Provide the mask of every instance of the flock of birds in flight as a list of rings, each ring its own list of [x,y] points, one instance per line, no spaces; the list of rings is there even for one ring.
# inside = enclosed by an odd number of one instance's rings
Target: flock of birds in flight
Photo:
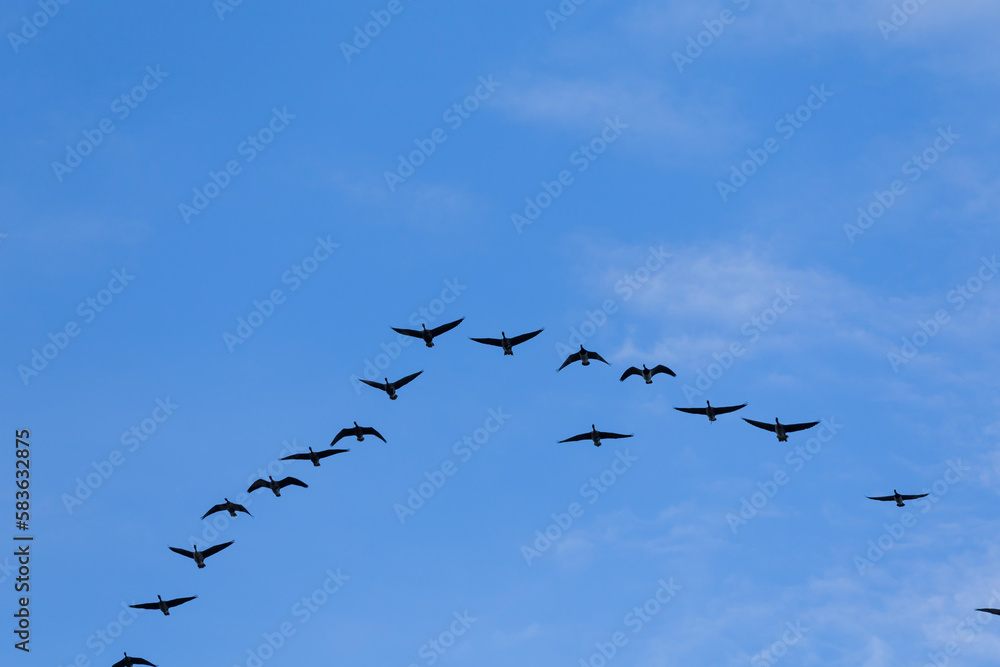
[[[292,454],[281,459],[309,461],[317,468],[323,458],[350,451],[334,447],[342,438],[353,437],[361,443],[367,434],[388,442],[375,428],[358,425],[355,421],[353,427],[346,427],[335,436],[327,450],[316,452],[310,447],[308,452]],[[783,425],[776,417],[774,424],[743,418],[746,422],[758,428],[775,433],[779,442],[787,442],[789,433],[805,430],[818,425],[819,421]],[[421,339],[429,349],[434,347],[434,338],[453,329],[463,322],[462,318],[428,330],[424,324],[420,330],[391,327],[399,334]],[[475,342],[501,348],[505,356],[513,355],[513,348],[537,336],[543,329],[508,338],[502,330],[500,338],[470,338]],[[292,476],[276,480],[269,476],[267,480],[257,478],[248,489],[248,493],[265,488],[271,490],[275,497],[281,497],[281,489],[290,486],[309,487],[306,483]],[[234,540],[209,547],[201,551],[193,544],[192,551],[170,546],[169,550],[193,560],[199,568],[205,568],[205,559],[231,546]],[[600,431],[592,424],[590,431],[572,436],[557,442],[562,443],[590,440],[598,448],[605,439],[629,438],[634,435]],[[680,412],[706,416],[710,422],[715,422],[717,416],[743,409],[747,404],[717,407],[706,401],[706,407],[674,408]],[[671,369],[663,365],[657,365],[650,369],[644,364],[641,369],[633,366],[623,372],[620,382],[632,376],[642,377],[646,384],[651,384],[655,375],[662,374],[677,377]],[[387,379],[382,383],[361,379],[363,383],[386,393],[392,401],[398,398],[396,391],[418,377],[422,370],[392,382]],[[131,605],[132,608],[161,611],[167,617],[171,609],[197,598],[193,596],[164,600],[158,595],[158,601]],[[587,367],[593,359],[611,365],[597,352],[587,350],[581,345],[579,351],[569,355],[557,371],[577,362]],[[224,498],[224,502],[214,505],[202,516],[202,520],[218,512],[227,512],[230,517],[237,517],[237,511],[252,516],[244,506]],[[879,501],[893,501],[901,508],[905,501],[926,497],[928,493],[913,495],[901,494],[894,490],[892,495],[867,497]],[[128,656],[125,652],[125,657],[112,667],[132,667],[136,665],[156,666],[142,658]],[[1000,615],[1000,609],[983,608],[976,610]]]

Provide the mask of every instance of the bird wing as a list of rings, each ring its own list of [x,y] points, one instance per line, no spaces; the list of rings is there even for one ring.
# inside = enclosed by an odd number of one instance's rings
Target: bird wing
[[[820,423],[816,420],[815,422],[794,424],[783,425],[783,428],[786,433],[804,430],[811,428]]]
[[[912,495],[903,495],[901,494],[900,498],[903,500],[912,500],[921,498],[926,496],[930,494],[924,493],[926,494]]]
[[[422,338],[422,332],[410,329],[391,327],[394,331],[400,334],[413,337]]]
[[[459,325],[464,319],[463,317],[458,320],[444,324],[436,328],[429,330],[432,337],[435,337],[448,331],[449,331]]]
[[[656,365],[652,370],[651,376],[660,373],[665,373],[676,378],[676,374],[669,368],[663,365]]]
[[[609,432],[598,432],[599,438],[604,439],[613,439],[633,437],[633,434],[626,435]]]
[[[608,362],[596,352],[588,352],[589,357],[605,363],[609,365],[611,364]]]
[[[544,330],[539,328],[539,330],[532,332],[519,335],[509,339],[511,346],[517,345],[531,339],[536,336]]]
[[[501,339],[491,338],[478,338],[470,337],[470,340],[484,344],[500,347],[502,347],[502,343]]]
[[[557,370],[557,372],[561,370],[568,365],[577,361],[581,358],[579,352],[569,355],[563,363]]]
[[[744,418],[744,421],[756,427],[772,432],[776,432],[776,425],[774,424],[752,420]]]
[[[591,439],[591,433],[587,432],[589,433],[584,433],[559,441],[561,443],[577,441],[586,440]]]
[[[164,602],[168,608],[172,608],[192,600],[198,596],[191,596],[187,597],[178,598],[171,600]]]
[[[241,511],[248,514],[248,515],[252,517],[253,515],[243,506],[238,504],[234,504],[233,509],[236,511]]]
[[[270,483],[262,479],[259,479],[254,482],[251,485],[248,489],[248,493],[261,488],[270,488]]]
[[[214,513],[225,510],[226,506],[223,504],[217,504],[210,508],[200,519],[204,519],[208,516]]]
[[[376,437],[384,442],[387,442],[383,436],[375,429],[371,427],[362,427],[362,433],[365,435],[372,435]]]
[[[346,452],[350,451],[347,449],[332,449],[319,452],[315,455],[319,458],[323,458],[337,454]]]
[[[159,609],[159,602],[153,603],[142,603],[128,606],[131,608],[150,610],[154,610]]]
[[[124,667],[127,663],[128,658],[123,658],[123,659],[115,663],[112,667]]]
[[[895,500],[895,496],[884,496],[880,497],[866,497],[873,500],[884,501],[891,501]]]
[[[707,415],[707,408],[679,408],[675,407],[676,410],[690,414]]]
[[[633,375],[641,375],[641,370],[634,366],[627,369],[622,375],[619,381],[623,381],[627,378]]]
[[[219,552],[234,543],[234,541],[230,541],[228,542],[212,546],[202,552],[203,556],[207,558],[212,555]]]
[[[747,405],[746,403],[734,406],[717,407],[713,407],[713,409],[717,415],[720,414],[724,414],[736,411],[743,408]],[[769,425],[772,427],[771,429],[773,432],[773,425]]]
[[[157,667],[153,663],[141,658],[131,657],[131,662],[134,664],[138,664],[147,665],[151,667]]]
[[[310,460],[310,455],[306,453],[299,453],[280,458],[280,460]]]
[[[997,615],[1000,615],[1000,609],[990,608],[980,608],[975,610],[978,610],[976,611],[986,612]]]
[[[348,436],[353,434],[354,429],[348,428],[344,428],[336,435],[330,444],[330,447],[332,447],[341,439]]]
[[[360,381],[363,383],[380,390],[385,391],[387,388],[385,384],[361,379]]]
[[[194,559],[194,553],[183,549],[172,547],[167,547],[172,551],[179,554]]]
[[[293,485],[299,486],[304,488],[308,488],[307,484],[296,478],[292,477],[287,477],[283,479],[276,482],[280,489],[286,486]]]
[[[405,377],[398,380],[393,383],[394,388],[398,389],[407,384],[422,373],[422,370],[415,373]]]

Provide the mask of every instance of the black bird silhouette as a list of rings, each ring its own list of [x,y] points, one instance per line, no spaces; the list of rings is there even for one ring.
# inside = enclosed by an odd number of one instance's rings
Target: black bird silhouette
[[[405,377],[390,383],[387,378],[385,384],[370,381],[362,379],[361,382],[380,390],[385,391],[391,400],[397,400],[396,390],[407,384],[423,372],[418,370],[418,372]]]
[[[569,438],[559,441],[559,443],[563,443],[576,441],[589,440],[593,441],[594,446],[601,446],[601,439],[613,439],[633,437],[632,434],[627,435],[608,432],[599,432],[592,423],[592,431],[573,436]]]
[[[623,374],[619,380],[622,381],[631,376],[638,375],[644,379],[646,384],[652,384],[652,377],[657,374],[664,373],[676,377],[676,374],[670,369],[663,365],[657,365],[652,369],[648,369],[644,364],[641,370],[634,366],[627,369]]]
[[[775,423],[771,424],[748,419],[744,418],[744,421],[756,427],[776,433],[779,442],[786,442],[788,438],[787,434],[793,432],[799,431],[811,428],[820,423],[818,421],[806,423],[792,424],[781,424],[776,417]]]
[[[504,355],[513,355],[513,347],[526,341],[536,336],[544,330],[540,329],[536,331],[519,335],[508,339],[503,331],[501,333],[501,339],[489,338],[469,338],[473,341],[502,348]]]
[[[355,436],[359,442],[364,440],[364,435],[372,435],[378,438],[384,442],[386,442],[385,438],[375,429],[371,427],[361,427],[354,421],[354,428],[348,427],[341,430],[334,438],[330,445],[332,447],[340,440],[345,437],[351,436]]]
[[[990,608],[978,608],[977,611],[986,612],[997,615],[1000,615],[1000,609]]]
[[[747,405],[746,403],[737,406],[719,407],[713,407],[707,400],[705,408],[675,408],[676,410],[691,414],[707,415],[710,421],[716,421],[716,415],[720,415],[741,409]]]
[[[142,658],[128,656],[126,652],[125,657],[121,660],[115,663],[112,667],[132,667],[135,665],[147,665],[151,667],[157,667],[150,662]]]
[[[461,319],[447,323],[433,329],[428,330],[425,324],[421,324],[422,330],[419,331],[410,329],[391,327],[394,331],[400,334],[417,338],[424,340],[426,347],[430,348],[434,346],[432,339],[458,326],[465,318]]]
[[[215,554],[231,545],[235,541],[232,541],[216,545],[200,552],[195,544],[193,552],[178,548],[172,547],[167,547],[172,551],[179,554],[193,559],[196,563],[199,569],[205,567],[205,559],[210,556]]]
[[[150,610],[159,610],[165,615],[169,615],[169,609],[192,600],[198,596],[184,597],[165,601],[158,595],[158,602],[136,604],[129,606],[132,608]]]
[[[590,359],[594,359],[610,365],[606,360],[597,353],[592,351],[586,351],[582,344],[579,351],[569,355],[556,372],[560,371],[566,366],[579,360],[584,367],[590,365]]]
[[[290,455],[282,458],[281,460],[310,460],[315,467],[320,467],[320,459],[340,453],[348,452],[348,449],[332,449],[319,452],[314,452],[310,447],[308,453],[299,453]]]
[[[267,488],[271,490],[276,497],[280,497],[280,489],[290,485],[296,485],[304,488],[308,488],[307,484],[293,477],[287,477],[278,481],[273,480],[273,477],[268,476],[268,481],[259,479],[252,483],[248,489],[248,493],[261,488]]]
[[[208,516],[217,512],[223,511],[227,511],[231,517],[236,517],[236,513],[237,511],[245,513],[252,516],[245,507],[239,504],[229,501],[228,498],[224,498],[224,503],[214,505],[200,518],[204,519]]]
[[[868,497],[869,499],[881,501],[895,501],[898,507],[904,507],[904,500],[912,500],[924,497],[930,494],[925,493],[917,495],[907,495],[899,494],[894,488],[894,495],[878,497]]]

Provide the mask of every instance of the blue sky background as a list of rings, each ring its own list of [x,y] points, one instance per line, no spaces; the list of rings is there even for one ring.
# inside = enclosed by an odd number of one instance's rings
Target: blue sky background
[[[126,651],[161,665],[293,665],[308,662],[384,665],[594,665],[620,631],[612,665],[777,664],[760,653],[777,644],[777,663],[805,665],[995,665],[1000,626],[974,608],[999,605],[997,355],[998,245],[997,5],[976,0],[926,3],[904,21],[887,0],[844,1],[823,7],[793,2],[587,2],[552,28],[557,2],[438,4],[402,0],[401,11],[348,63],[341,47],[388,2],[284,5],[249,0],[222,14],[209,0],[158,7],[107,7],[72,1],[24,39],[16,38],[41,5],[21,0],[5,4],[0,210],[5,432],[31,430],[32,651],[21,655],[7,629],[3,659],[31,665],[111,665]],[[234,500],[269,463],[310,486],[250,496],[249,511],[212,536],[198,516],[225,496]],[[272,463],[289,450],[320,449],[354,420],[380,429],[389,443],[367,440],[322,465]],[[392,326],[410,326],[422,309],[437,309],[434,323],[467,318],[429,350],[418,341],[397,350]],[[610,303],[603,326],[585,327],[586,344],[613,363],[556,371],[572,332]],[[380,378],[425,371],[393,401],[350,379],[397,352]],[[384,174],[439,127],[447,138],[405,182],[389,189]],[[565,169],[574,179],[532,224],[517,228],[511,218]],[[224,337],[276,288],[286,298],[244,343],[227,346]],[[785,444],[739,418],[829,422],[837,431],[795,433]],[[240,170],[202,212],[186,221],[180,210],[232,159]],[[779,149],[725,200],[717,186],[773,136]],[[144,611],[119,629],[121,606],[157,596],[199,596],[170,615]],[[190,547],[192,537],[237,541],[200,570],[166,546]],[[450,460],[455,473],[403,522],[394,508]],[[239,145],[270,123],[275,108],[295,116],[251,162]],[[105,119],[115,127],[71,173],[53,168]],[[500,84],[456,129],[442,115],[475,91],[481,76]],[[573,155],[601,133],[608,118],[628,126],[580,173]],[[178,407],[132,452],[121,439],[168,398]],[[861,235],[844,230],[898,179],[903,192]],[[319,237],[340,245],[296,290],[287,273],[313,253]],[[789,137],[775,124],[809,100],[813,86],[833,94]],[[111,104],[143,82],[149,66],[167,74],[124,119]],[[467,339],[541,329],[510,358]],[[713,423],[672,410],[706,400],[750,405]],[[555,443],[592,425],[636,436],[601,446]],[[80,331],[35,375],[22,370],[71,321]],[[99,314],[78,309],[107,286],[115,270],[135,277]],[[454,446],[487,424],[490,409],[510,416],[471,456]],[[120,464],[78,505],[66,499],[117,450]],[[625,367],[665,362],[678,376],[618,382]],[[349,578],[306,618],[301,603],[338,571]],[[654,597],[664,579],[678,590],[638,627],[632,611]],[[637,460],[601,493],[588,486],[620,455]],[[864,499],[894,490],[934,496],[904,509]],[[476,619],[443,653],[426,643],[449,633],[457,613]],[[6,557],[0,601],[9,624],[17,602]],[[679,68],[675,57],[706,29],[702,53]],[[936,161],[914,181],[906,163],[926,150]],[[558,537],[533,559],[523,553],[547,527]],[[548,527],[575,501],[583,510],[566,530]],[[283,625],[294,630],[274,652],[259,649]],[[13,537],[13,486],[5,481],[6,530]],[[743,502],[763,501],[745,524],[734,523]],[[914,335],[920,348],[911,359],[892,361]],[[449,284],[461,286],[452,304],[435,304]],[[779,292],[792,295],[784,313],[771,311]],[[948,128],[954,137],[943,153],[932,146]]]

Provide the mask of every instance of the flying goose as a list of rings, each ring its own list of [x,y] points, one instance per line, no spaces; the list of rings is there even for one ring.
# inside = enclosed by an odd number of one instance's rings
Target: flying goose
[[[200,518],[203,520],[208,516],[214,513],[222,511],[227,511],[231,517],[236,517],[236,513],[237,511],[245,513],[252,516],[245,507],[239,504],[229,501],[228,498],[224,498],[224,503],[214,505]]]
[[[334,438],[330,445],[332,447],[342,438],[350,436],[355,436],[359,442],[363,441],[365,435],[372,435],[378,438],[384,442],[386,442],[385,438],[375,429],[371,427],[360,427],[355,420],[353,428],[349,427],[342,429]]]
[[[454,328],[464,320],[464,317],[452,322],[447,323],[433,329],[428,330],[425,324],[421,324],[422,330],[419,331],[410,329],[391,327],[394,331],[400,334],[417,338],[424,340],[426,347],[430,348],[434,346],[432,339]]]
[[[405,385],[421,374],[422,370],[418,372],[400,379],[394,382],[390,383],[387,378],[385,384],[370,381],[361,379],[361,382],[380,390],[385,391],[391,400],[396,400],[397,396],[395,390]]]
[[[627,369],[620,378],[620,382],[633,375],[639,375],[644,379],[646,384],[652,384],[652,377],[657,374],[664,373],[676,377],[676,374],[670,369],[663,365],[657,365],[652,369],[648,369],[644,364],[641,370],[633,366]]]
[[[792,424],[781,424],[776,417],[775,423],[771,424],[748,419],[744,418],[744,421],[756,427],[776,433],[779,442],[786,442],[788,438],[787,434],[792,432],[799,431],[811,428],[820,423],[818,421],[806,423]]]
[[[489,338],[469,338],[473,341],[502,348],[504,355],[513,355],[513,347],[526,341],[536,336],[544,330],[540,329],[536,331],[519,335],[508,339],[503,331],[501,333],[501,339]]]
[[[150,610],[159,610],[165,615],[169,616],[169,609],[192,600],[198,596],[184,597],[165,601],[158,595],[158,602],[145,603],[129,605],[132,608]]]
[[[559,441],[561,443],[586,440],[592,440],[594,445],[598,447],[601,446],[601,439],[613,439],[633,437],[632,434],[626,435],[608,432],[603,432],[597,431],[596,427],[592,423],[592,432],[584,433]]]
[[[231,545],[235,541],[232,541],[215,545],[203,551],[199,551],[196,545],[193,546],[194,551],[192,552],[183,549],[172,547],[167,547],[172,551],[179,554],[193,559],[196,563],[199,569],[205,567],[205,559],[210,556],[215,554]]]
[[[746,403],[737,406],[717,407],[712,407],[707,400],[705,408],[675,408],[676,410],[691,414],[707,415],[710,422],[716,421],[716,415],[720,415],[741,409],[747,405]]]
[[[912,500],[924,497],[930,494],[925,493],[917,495],[907,495],[899,494],[894,488],[894,495],[878,497],[868,497],[869,499],[881,501],[895,501],[898,507],[904,507],[904,500]]]
[[[157,667],[143,658],[131,657],[124,653],[124,658],[113,665],[112,667],[132,667],[135,665],[147,665],[151,667]]]
[[[264,488],[270,488],[276,497],[280,497],[280,489],[286,486],[293,485],[300,486],[304,488],[308,488],[307,484],[293,477],[287,477],[278,481],[273,480],[273,477],[269,476],[267,481],[259,479],[252,483],[248,490],[248,493],[252,492],[257,489]]]
[[[586,351],[581,343],[579,352],[574,353],[569,355],[556,372],[560,371],[566,366],[579,360],[584,367],[590,365],[589,359],[594,359],[611,365],[597,353],[592,351]]]
[[[318,453],[313,451],[310,446],[308,453],[299,453],[290,455],[282,458],[281,460],[310,460],[315,467],[320,467],[320,459],[340,453],[348,452],[350,450],[344,449],[332,449],[323,451]]]

